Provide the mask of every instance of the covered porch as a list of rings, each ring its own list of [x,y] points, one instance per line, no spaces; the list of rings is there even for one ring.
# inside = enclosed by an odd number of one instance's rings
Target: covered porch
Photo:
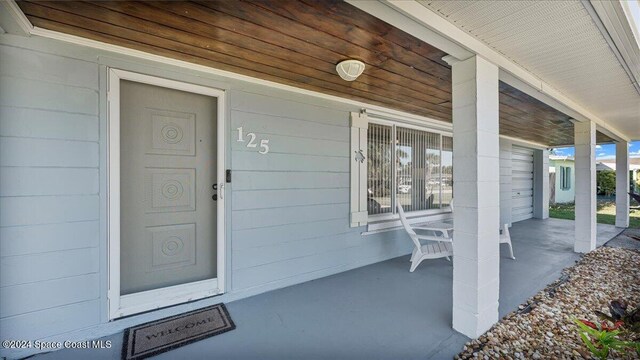
[[[453,358],[469,339],[451,328],[453,264],[443,259],[424,261],[413,274],[408,272],[408,255],[297,285],[229,303],[228,308],[237,326],[236,330],[217,336],[159,355],[157,359],[194,358],[214,351],[222,359],[249,359],[259,355],[261,359],[303,358],[396,359],[430,359]],[[573,249],[573,221],[556,219],[530,219],[515,223],[512,228],[512,240],[517,261],[509,260],[503,248],[500,260],[500,298],[499,313],[501,317],[517,309],[519,305],[559,277],[563,269],[574,264],[580,257]],[[81,359],[89,356],[94,359],[120,359],[122,332],[103,339],[113,341],[113,349],[98,352],[67,350],[39,356],[36,359]],[[597,245],[601,246],[624,230],[610,225],[597,224]],[[194,308],[199,308],[198,302],[191,304]]]
[[[450,2],[396,1],[304,1],[84,2],[4,1],[1,22],[2,88],[9,95],[0,101],[3,118],[0,165],[7,176],[1,191],[3,246],[1,286],[3,291],[0,333],[15,338],[52,339],[88,339],[109,335],[114,344],[110,351],[91,352],[90,358],[118,358],[123,328],[225,301],[238,329],[159,356],[197,357],[215,347],[220,358],[274,357],[438,358],[455,354],[469,337],[478,337],[508,311],[558,276],[560,271],[628,225],[628,142],[639,137],[637,126],[637,82],[621,54],[611,52],[613,39],[602,37],[597,10],[580,1],[536,4],[524,20],[498,14],[521,14],[521,2],[476,3],[465,12]],[[191,298],[194,281],[182,276],[176,284],[126,294],[119,283],[126,265],[144,274],[135,256],[122,263],[120,203],[120,181],[149,195],[163,188],[130,176],[120,176],[120,132],[115,115],[124,96],[113,91],[128,80],[117,73],[153,81],[157,88],[215,90],[217,132],[202,137],[217,140],[218,149],[201,152],[218,159],[216,173],[198,201],[216,207],[216,233],[199,240],[216,251],[195,252],[197,237],[191,234],[174,258],[153,271],[169,275],[176,265],[193,266],[196,254],[207,254],[216,271],[201,278],[216,282]],[[453,261],[425,261],[412,275],[409,271],[410,240],[398,229],[397,198],[412,196],[412,222],[454,219]],[[575,222],[548,219],[549,190],[548,155],[551,147],[576,145],[576,218]],[[597,143],[617,142],[617,227],[596,225],[595,160]],[[151,226],[139,220],[133,225],[147,235],[122,236],[141,249],[148,264],[168,253],[161,247],[176,236],[153,240]],[[367,169],[386,174],[384,214],[373,214],[367,200],[375,179]],[[355,82],[339,77],[336,66],[346,60],[356,60],[367,66]],[[516,262],[500,255],[499,227],[510,224]],[[139,208],[141,214],[195,211],[195,194],[159,211]],[[372,160],[375,121],[387,133],[376,149],[390,148],[380,165]],[[184,121],[188,150],[168,149],[186,157],[196,154],[192,120]],[[563,26],[570,15],[577,19],[561,37],[539,31],[540,18],[548,29]],[[165,134],[152,126],[162,123],[149,116],[145,139]],[[46,356],[87,358],[86,351],[64,351]],[[186,185],[195,187],[188,176],[211,162],[203,159],[183,177]],[[165,216],[159,226],[183,226],[176,216]],[[194,235],[196,226],[210,226],[212,217],[205,216],[188,229]],[[463,16],[483,11],[484,25]],[[490,24],[497,39],[477,35]],[[243,139],[243,130],[260,139],[261,146]],[[138,301],[124,312],[119,302],[126,298]],[[183,285],[190,290],[178,297],[170,292]],[[151,291],[169,289],[159,301]],[[401,143],[397,135],[404,133],[414,140]],[[52,273],[53,264],[71,264]],[[409,154],[398,161],[399,146]],[[411,196],[402,176],[412,181]],[[447,201],[455,194],[455,213]],[[573,59],[598,59],[576,64]]]

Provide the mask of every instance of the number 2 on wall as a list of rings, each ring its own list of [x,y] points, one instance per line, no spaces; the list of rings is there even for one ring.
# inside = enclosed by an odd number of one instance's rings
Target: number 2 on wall
[[[258,152],[263,155],[269,153],[269,144],[268,146],[269,140],[267,139],[260,139],[260,149]],[[256,134],[251,132],[246,134],[250,139],[246,146],[248,148],[255,148],[259,146],[256,142]],[[243,130],[243,127],[237,127],[238,135],[237,142],[245,142]]]

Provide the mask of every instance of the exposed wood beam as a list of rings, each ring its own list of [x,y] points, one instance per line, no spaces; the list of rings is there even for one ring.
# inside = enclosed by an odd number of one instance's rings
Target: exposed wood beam
[[[445,52],[341,0],[303,0],[296,2],[269,1],[251,2],[199,1],[159,2],[110,1],[57,2],[26,0],[18,4],[36,26],[31,33],[124,54],[216,73],[215,69],[221,70],[226,76],[332,99],[336,101],[361,103],[362,107],[399,110],[409,117],[416,115],[427,122],[431,119],[444,121],[443,128],[451,125],[451,69],[443,60]],[[564,144],[573,142],[572,124],[569,117],[522,91],[500,82],[500,134],[539,144]],[[356,57],[368,63],[365,73],[354,82],[345,82],[335,74],[335,64],[341,60]],[[405,17],[383,4],[389,11]]]

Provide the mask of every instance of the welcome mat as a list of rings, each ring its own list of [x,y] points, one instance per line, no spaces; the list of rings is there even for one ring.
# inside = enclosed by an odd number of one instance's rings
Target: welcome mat
[[[235,325],[231,319],[225,305],[221,303],[209,307],[147,323],[126,329],[124,335],[122,360],[135,360],[142,359],[186,345],[205,338],[213,336],[235,329]]]

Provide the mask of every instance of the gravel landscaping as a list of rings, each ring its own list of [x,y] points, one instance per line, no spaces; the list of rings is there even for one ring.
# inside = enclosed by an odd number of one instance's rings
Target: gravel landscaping
[[[562,277],[531,298],[516,311],[509,314],[482,336],[467,343],[456,359],[556,359],[595,358],[581,339],[574,319],[584,319],[598,324],[602,321],[593,311],[598,310],[606,314],[610,313],[608,306],[611,301],[619,299],[627,301],[629,311],[640,306],[640,251],[631,249],[604,246],[586,254],[576,265],[564,270]],[[636,359],[640,358],[634,350],[623,353],[612,351],[608,356],[612,359]],[[640,341],[637,333],[624,336],[624,340]]]

